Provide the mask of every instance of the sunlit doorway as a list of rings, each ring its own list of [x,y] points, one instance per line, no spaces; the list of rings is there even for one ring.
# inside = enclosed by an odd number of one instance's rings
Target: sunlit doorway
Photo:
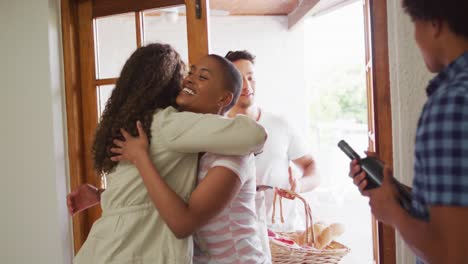
[[[345,224],[346,231],[339,240],[351,248],[351,252],[343,259],[342,263],[373,264],[372,218],[367,199],[362,197],[348,176],[349,166],[349,159],[337,147],[337,142],[344,138],[360,155],[364,155],[363,151],[368,149],[368,113],[366,87],[365,43],[363,6],[361,0],[321,15],[305,20],[305,39],[306,47],[305,51],[307,78],[307,86],[309,90],[309,104],[310,124],[309,139],[319,165],[319,172],[322,177],[322,182],[318,189],[307,195],[315,214],[316,218],[329,222],[339,222]]]
[[[303,136],[317,162],[322,181],[319,188],[304,195],[312,206],[314,220],[329,223],[339,222],[345,225],[346,231],[338,240],[351,249],[350,253],[340,262],[350,264],[366,264],[374,263],[371,213],[366,199],[361,196],[347,175],[349,160],[337,147],[337,142],[343,138],[362,155],[368,147],[368,119],[364,22],[363,6],[361,1],[348,1],[345,5],[317,12],[315,16],[310,16],[290,31],[287,26],[287,16],[213,16],[210,21],[212,52],[222,55],[231,50],[247,50],[256,56],[255,70],[257,82],[256,102],[264,110],[282,117]],[[304,229],[305,224],[301,215],[294,225],[297,230]],[[303,208],[297,203],[297,214],[303,214]]]

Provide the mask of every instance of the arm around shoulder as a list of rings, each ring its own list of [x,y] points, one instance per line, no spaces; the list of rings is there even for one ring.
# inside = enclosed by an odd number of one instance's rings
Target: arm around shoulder
[[[238,116],[232,119],[217,115],[207,114],[200,114],[188,112],[170,112],[161,117],[158,121],[158,126],[160,130],[154,133],[161,133],[161,139],[168,148],[176,151],[188,153],[209,152],[218,154],[229,155],[244,155],[261,150],[265,141],[267,136],[266,131],[261,125],[246,116]]]

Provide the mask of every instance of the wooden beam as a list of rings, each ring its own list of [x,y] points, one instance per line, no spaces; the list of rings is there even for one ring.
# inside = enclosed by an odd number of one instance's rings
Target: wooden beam
[[[93,0],[93,18],[106,16],[125,13],[132,12],[140,11],[150,9],[160,8],[164,7],[164,8],[181,5],[184,5],[184,0]]]
[[[252,0],[248,1],[244,0],[214,0],[210,2],[211,10],[224,10],[228,12],[230,16],[243,16],[247,15],[260,16],[285,16],[293,11],[299,4],[300,0]]]
[[[209,18],[209,0],[185,0],[186,7],[187,31],[188,44],[189,58],[189,64],[196,63],[199,59],[208,54],[209,54],[210,50],[209,35],[210,37]],[[201,5],[200,13],[201,17],[197,17],[197,2]]]
[[[98,86],[107,85],[111,85],[116,84],[116,83],[118,79],[119,78],[108,78],[106,79],[100,79],[96,80],[95,85]]]
[[[138,11],[136,12],[135,13],[135,20],[136,32],[136,36],[137,48],[143,47],[141,46],[144,45],[144,20],[143,13],[142,11]]]
[[[300,3],[296,8],[295,10],[288,14],[288,29],[291,30],[309,14],[314,6],[320,1],[318,0],[304,0],[300,2]]]

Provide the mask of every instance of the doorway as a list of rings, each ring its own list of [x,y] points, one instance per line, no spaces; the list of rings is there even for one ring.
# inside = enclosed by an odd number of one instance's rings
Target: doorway
[[[254,11],[265,7],[271,12],[269,17],[271,29],[276,29],[281,34],[270,40],[264,30],[255,31],[251,37],[240,38],[233,36],[228,46],[219,46],[219,36],[228,30],[228,26],[242,24],[245,17],[251,21],[244,28],[252,28],[254,24],[261,25],[262,19],[252,17],[263,15],[249,13],[223,12],[222,5],[217,2],[233,3],[235,10],[247,6],[237,1],[223,1],[191,0],[141,1],[123,0],[119,1],[103,0],[62,0],[62,10],[68,131],[70,169],[72,189],[87,181],[99,185],[99,179],[92,169],[90,154],[90,147],[100,111],[115,80],[116,70],[102,69],[98,62],[113,48],[96,49],[106,41],[98,39],[107,33],[98,31],[104,27],[105,19],[126,19],[135,26],[134,30],[129,28],[129,39],[138,46],[147,43],[146,39],[154,37],[153,41],[166,41],[160,35],[169,36],[167,28],[171,25],[184,24],[180,21],[191,21],[185,24],[187,46],[181,45],[179,51],[187,47],[186,55],[191,62],[210,51],[222,55],[229,49],[248,49],[248,41],[254,38],[260,38],[264,43],[257,45],[258,69],[276,64],[294,74],[309,74],[304,71],[305,62],[296,64],[294,60],[301,56],[287,34],[293,39],[301,39],[300,29],[288,30],[288,13],[274,13],[284,9],[290,14],[294,13],[294,3],[300,9],[299,1],[287,1],[288,5],[279,8],[267,1],[249,1],[249,5]],[[369,88],[368,103],[371,109],[369,116],[371,131],[378,154],[387,162],[391,164],[391,126],[388,78],[388,55],[386,37],[386,1],[377,1],[367,0],[364,13],[368,34],[366,38],[369,52],[366,56],[366,83]],[[266,83],[262,93],[266,95],[272,92],[269,88],[280,83],[280,88],[277,93],[281,97],[273,100],[263,99],[261,103],[271,110],[283,114],[291,113],[292,119],[298,120],[297,125],[299,129],[306,131],[310,128],[307,123],[299,120],[308,120],[306,116],[308,112],[306,97],[297,96],[296,92],[286,94],[287,89],[306,87],[306,85],[282,72],[277,74],[270,71],[259,75]],[[374,222],[374,255],[378,263],[395,263],[394,234],[392,230]],[[92,223],[100,215],[99,208],[74,218],[74,232],[75,250],[78,250],[85,239]],[[286,59],[272,64],[261,59],[275,57],[286,49],[296,54]],[[297,102],[287,109],[277,107],[286,101]],[[209,15],[209,3],[219,11]],[[261,47],[271,47],[278,43],[277,48],[269,51]],[[236,35],[245,35],[248,31],[241,31]],[[155,11],[150,15],[144,15],[149,10]],[[166,23],[166,26],[157,27],[158,23]],[[157,34],[149,30],[162,30]],[[223,20],[230,22],[223,27]],[[306,46],[303,38],[300,45]],[[184,5],[186,9],[185,17],[183,10]],[[285,1],[273,1],[279,4]],[[111,60],[118,57],[109,56]],[[202,13],[198,19],[198,11]],[[218,25],[220,30],[214,30]],[[149,23],[143,21],[157,21]],[[170,43],[177,47],[177,43]],[[202,7],[197,11],[197,6]],[[179,31],[183,31],[183,25]]]
[[[338,222],[344,224],[346,230],[339,240],[351,249],[350,253],[342,259],[342,264],[371,264],[374,260],[373,256],[372,217],[367,199],[362,196],[347,174],[349,170],[349,159],[337,146],[338,140],[345,139],[362,157],[369,144],[368,105],[366,83],[365,46],[365,30],[363,26],[364,16],[362,3],[358,1],[346,5],[332,11],[309,18],[305,22],[306,63],[305,68],[309,74],[306,76],[309,95],[309,133],[308,138],[316,158],[322,180],[320,186],[315,190],[307,195],[317,219],[327,222]]]

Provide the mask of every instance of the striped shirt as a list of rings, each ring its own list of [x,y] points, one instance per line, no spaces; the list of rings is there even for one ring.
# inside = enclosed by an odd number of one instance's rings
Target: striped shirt
[[[241,187],[238,193],[228,206],[218,215],[212,219],[204,226],[197,231],[194,237],[195,243],[194,263],[228,263],[232,264],[237,263],[247,264],[270,263],[268,258],[262,251],[262,247],[261,242],[257,228],[255,207],[256,184],[254,159],[252,155],[248,156],[226,156],[207,153],[201,158],[199,168],[198,181],[201,182],[207,174],[210,168],[217,166],[225,167],[236,173],[241,183]]]
[[[415,159],[413,189],[412,214],[416,217],[425,221],[430,221],[429,206],[451,206],[468,207],[468,51],[449,65],[432,80],[427,88],[428,100],[420,117],[416,134]],[[416,263],[424,263],[418,259]]]

